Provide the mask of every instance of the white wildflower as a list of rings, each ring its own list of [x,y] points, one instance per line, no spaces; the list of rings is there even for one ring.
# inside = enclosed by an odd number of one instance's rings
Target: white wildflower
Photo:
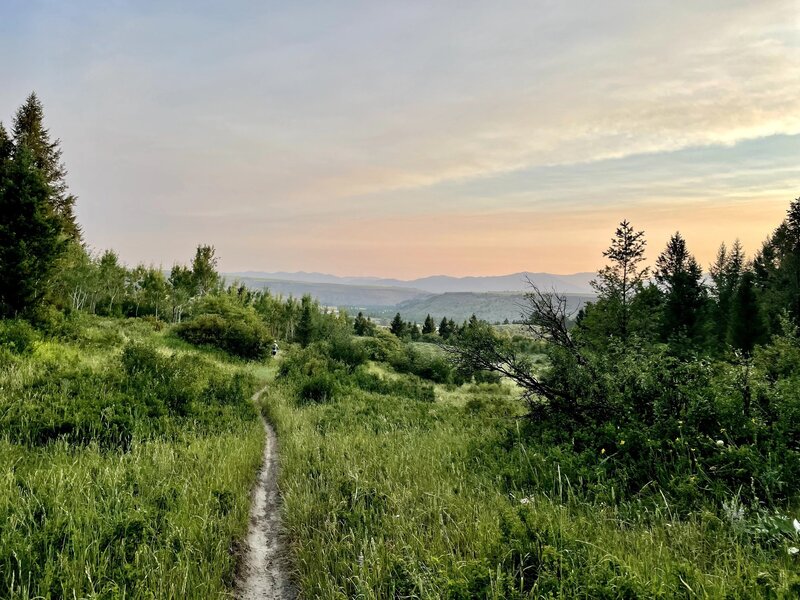
[[[520,499],[520,504],[526,505],[530,503],[530,498],[525,497],[525,498]]]
[[[796,519],[793,520],[793,525],[796,532],[800,533],[800,522]]]
[[[796,547],[789,547],[788,549],[788,553],[790,556],[794,556],[798,555],[799,552],[800,554],[800,549],[799,549]]]
[[[720,447],[724,447],[725,443],[723,440],[717,440],[716,443],[717,446]]]

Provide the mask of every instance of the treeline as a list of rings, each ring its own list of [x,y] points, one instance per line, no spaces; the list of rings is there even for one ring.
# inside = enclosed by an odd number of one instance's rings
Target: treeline
[[[457,364],[491,371],[515,380],[524,391],[529,410],[526,435],[560,457],[561,470],[587,494],[602,499],[652,495],[660,503],[662,494],[679,509],[694,510],[706,504],[721,509],[744,503],[760,520],[777,505],[796,500],[796,490],[790,483],[800,475],[800,306],[800,198],[791,203],[787,216],[750,261],[738,243],[721,246],[708,278],[678,232],[657,257],[653,271],[646,267],[646,236],[623,220],[604,255],[608,261],[593,283],[598,298],[581,310],[573,326],[564,297],[532,288],[524,321],[547,361],[536,365],[530,354],[483,322],[454,338],[450,350]],[[783,541],[779,518],[762,533]]]
[[[666,343],[674,350],[721,355],[734,350],[749,355],[756,345],[766,343],[772,335],[782,333],[786,318],[796,324],[800,317],[800,198],[791,204],[787,218],[764,243],[752,260],[748,260],[738,240],[729,247],[723,242],[708,270],[708,280],[680,233],[674,234],[657,258],[654,271],[644,266],[646,242],[642,231],[635,231],[629,222],[623,220],[604,256],[610,260],[592,283],[599,297],[578,314],[577,321],[582,335],[600,349],[612,340],[625,342],[633,338]]]
[[[438,326],[432,316],[428,313],[421,328],[416,322],[404,321],[399,311],[393,319],[389,327],[390,332],[399,338],[412,341],[436,341],[447,340],[456,335],[466,327],[477,322],[477,317],[473,314],[469,320],[459,325],[454,320],[444,316]],[[360,320],[364,318],[360,312],[356,322],[356,335],[366,335],[370,333],[360,333],[360,331],[370,332],[370,325],[359,325]]]
[[[190,342],[217,346],[235,355],[250,358],[264,357],[277,339],[306,345],[326,335],[330,328],[347,322],[346,316],[326,315],[318,303],[308,295],[301,299],[273,296],[268,290],[254,291],[237,284],[227,285],[217,270],[217,257],[213,245],[199,245],[189,265],[175,264],[168,272],[154,265],[125,266],[113,250],[93,254],[84,243],[74,213],[75,196],[69,193],[59,140],[53,140],[44,124],[43,106],[33,93],[17,111],[10,132],[0,123],[0,245],[0,318],[22,318],[45,327],[65,314],[86,313],[116,317],[150,318],[157,327],[166,322],[176,323],[176,333]]]

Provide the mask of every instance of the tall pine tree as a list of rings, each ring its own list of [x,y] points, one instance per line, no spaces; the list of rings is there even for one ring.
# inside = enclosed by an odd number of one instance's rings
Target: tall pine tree
[[[800,197],[791,203],[786,219],[773,233],[756,256],[753,263],[757,286],[761,291],[760,296],[762,306],[772,330],[779,331],[780,314],[786,309],[795,324],[800,324]]]
[[[733,347],[739,350],[746,356],[750,355],[756,344],[762,343],[766,338],[766,329],[757,299],[755,285],[755,275],[749,271],[743,274],[732,298],[729,322],[728,341]]]
[[[406,325],[401,316],[399,311],[395,316],[390,325],[390,332],[398,337],[402,337],[406,332]]]
[[[432,334],[436,333],[436,325],[433,319],[429,313],[424,322],[422,330],[422,334]]]
[[[641,266],[645,259],[644,253],[646,244],[643,231],[636,232],[628,220],[622,220],[609,247],[603,254],[611,263],[600,270],[597,277],[592,283],[592,287],[597,291],[599,301],[605,303],[607,311],[613,322],[613,332],[625,339],[629,336],[630,306],[635,295],[641,287],[648,274],[648,268]]]
[[[670,239],[665,250],[657,258],[655,278],[665,294],[662,321],[662,334],[665,340],[677,340],[684,337],[692,346],[698,344],[703,338],[704,313],[707,294],[703,281],[702,269],[688,250],[684,238],[677,232]]]
[[[716,258],[709,271],[713,285],[710,292],[714,302],[714,322],[717,338],[720,343],[724,343],[727,339],[732,301],[744,269],[745,263],[745,256],[738,238],[729,251],[723,242],[718,250]]]
[[[43,172],[38,168],[32,151],[23,142],[12,149],[5,130],[0,126],[0,235],[0,316],[11,316],[33,312],[44,298],[58,259],[64,253],[65,245],[61,219],[54,211],[51,201],[52,191]]]
[[[67,172],[62,160],[62,152],[59,139],[51,140],[49,131],[44,125],[44,112],[42,104],[35,93],[31,93],[15,115],[12,130],[14,142],[17,147],[26,146],[31,154],[33,164],[42,174],[50,189],[49,199],[54,213],[61,221],[61,228],[73,241],[80,242],[81,231],[74,214],[75,195],[69,194],[65,179]]]

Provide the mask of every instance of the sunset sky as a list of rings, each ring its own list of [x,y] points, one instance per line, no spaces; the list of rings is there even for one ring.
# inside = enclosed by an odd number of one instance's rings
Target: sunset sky
[[[563,273],[596,270],[616,224],[625,217],[647,233],[651,260],[678,228],[706,267],[720,242],[740,238],[750,254],[782,219],[791,200],[800,196],[800,0],[451,2],[75,1],[1,0],[0,9],[0,118],[7,123],[32,89],[40,95],[52,134],[60,138],[86,241],[95,248],[115,248],[126,263],[170,264],[188,260],[198,242],[215,244],[223,270],[306,271],[408,278],[433,274],[484,275],[528,271]]]

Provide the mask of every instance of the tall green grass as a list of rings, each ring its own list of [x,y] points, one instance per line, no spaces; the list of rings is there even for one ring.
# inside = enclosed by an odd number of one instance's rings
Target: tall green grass
[[[236,543],[246,532],[250,491],[261,457],[264,431],[249,400],[254,382],[247,366],[212,353],[198,352],[140,323],[88,318],[68,336],[38,342],[34,350],[24,355],[5,354],[0,372],[0,516],[0,598],[229,598],[236,568]]]
[[[501,386],[466,386],[440,395],[435,403],[356,390],[321,405],[298,403],[291,385],[273,387],[263,399],[265,412],[276,425],[281,443],[281,485],[298,581],[306,598],[535,598],[651,598],[702,597],[719,598],[796,597],[800,590],[797,564],[783,544],[761,544],[735,523],[709,510],[685,514],[666,503],[627,501],[623,503],[593,501],[576,493],[573,484],[560,471],[557,454],[527,445],[516,431],[520,409]]]

